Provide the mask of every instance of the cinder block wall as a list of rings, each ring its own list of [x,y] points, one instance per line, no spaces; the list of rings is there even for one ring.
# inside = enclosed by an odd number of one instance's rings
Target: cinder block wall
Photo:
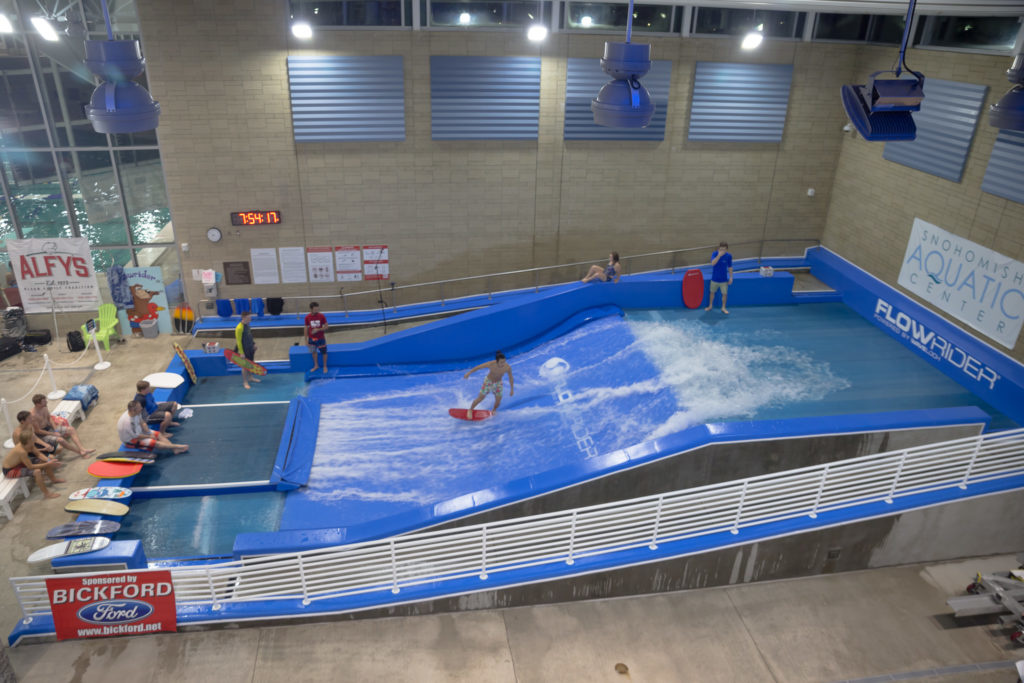
[[[868,143],[855,133],[844,133],[823,240],[825,245],[895,287],[915,216],[1018,261],[1024,260],[1024,205],[982,192],[981,185],[998,130],[988,125],[988,106],[998,100],[1010,86],[1004,75],[1011,58],[916,49],[908,51],[907,60],[911,67],[932,78],[988,85],[989,90],[961,181],[957,183],[883,159],[884,143]],[[858,68],[860,80],[873,71],[892,68],[893,49],[866,46]],[[1024,361],[1024,344],[1010,350],[976,332],[975,335],[1020,361]],[[957,322],[919,298],[913,297],[938,314]]]
[[[824,227],[845,116],[836,93],[853,76],[860,47],[771,41],[755,55],[740,53],[737,39],[652,38],[654,58],[673,61],[666,139],[660,142],[563,141],[566,57],[601,57],[604,40],[623,40],[623,36],[551,35],[541,48],[529,43],[522,32],[396,31],[318,31],[313,42],[300,44],[287,34],[284,3],[208,3],[139,1],[150,89],[163,106],[159,134],[177,240],[191,246],[182,256],[186,277],[197,267],[221,268],[224,261],[248,260],[250,247],[389,244],[393,281],[404,284],[582,260],[601,260],[613,248],[623,255],[712,244],[722,237],[734,243],[762,238],[820,238]],[[403,55],[405,72],[407,140],[395,143],[296,144],[292,141],[286,62],[288,54]],[[429,55],[540,55],[543,61],[538,141],[432,141],[430,135]],[[693,74],[697,60],[793,63],[795,73],[785,136],[782,145],[689,143],[686,137]],[[336,295],[339,284],[221,287],[221,296]],[[282,210],[284,221],[280,226],[239,229],[227,225],[229,212],[253,208]],[[222,244],[210,245],[204,234],[214,224],[226,232]],[[198,283],[188,281],[190,300],[200,299]],[[346,293],[370,287],[346,285]]]

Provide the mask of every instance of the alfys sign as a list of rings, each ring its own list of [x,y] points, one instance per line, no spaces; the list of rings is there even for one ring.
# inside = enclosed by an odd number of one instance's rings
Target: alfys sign
[[[1024,319],[1024,264],[944,230],[921,219],[915,218],[898,281],[901,286],[957,319],[1011,349],[1015,347]]]
[[[62,578],[58,577],[48,578],[46,583],[57,639],[70,639],[142,634],[176,630],[176,610],[171,572],[166,570],[155,570],[118,574],[107,574]]]
[[[87,238],[59,238],[45,239],[36,238],[19,240],[8,240],[6,245],[12,269],[15,275],[24,307],[26,313],[82,311],[96,310],[100,304],[100,293],[94,272],[90,249]]]

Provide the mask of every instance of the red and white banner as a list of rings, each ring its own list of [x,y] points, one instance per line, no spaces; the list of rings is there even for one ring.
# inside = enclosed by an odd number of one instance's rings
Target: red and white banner
[[[338,281],[358,281],[362,279],[362,273],[361,254],[359,246],[335,246],[335,252],[336,272]]]
[[[57,639],[68,639],[133,635],[176,630],[176,610],[171,573],[167,569],[120,574],[106,574],[64,578],[47,578],[46,583]]]
[[[97,310],[101,302],[100,294],[94,271],[88,240],[84,238],[35,238],[19,240],[10,240],[6,243],[10,261],[16,277],[22,302],[26,313],[40,313]]]
[[[363,257],[364,280],[384,280],[390,278],[389,263],[389,251],[387,245],[365,245],[362,247]]]

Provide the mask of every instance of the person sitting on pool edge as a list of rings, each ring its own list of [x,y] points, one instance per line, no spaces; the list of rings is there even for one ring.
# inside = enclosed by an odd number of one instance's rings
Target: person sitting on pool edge
[[[134,400],[138,401],[143,405],[144,421],[148,423],[160,422],[158,431],[164,433],[168,432],[170,427],[180,426],[179,422],[173,420],[180,406],[177,402],[172,401],[157,403],[153,395],[153,388],[147,380],[139,380],[136,385],[137,391]]]
[[[166,435],[150,430],[142,418],[143,406],[139,401],[133,399],[127,405],[127,409],[119,418],[117,424],[118,435],[123,444],[129,448],[148,451],[161,450],[169,450],[176,454],[186,452],[190,447],[186,444],[173,444]]]
[[[598,278],[603,282],[618,282],[621,274],[621,268],[618,252],[610,252],[608,264],[603,269],[597,265],[592,265],[587,275],[580,282],[586,283]]]
[[[728,287],[733,282],[732,255],[728,252],[728,242],[721,241],[717,250],[711,256],[712,276],[709,288],[709,303],[705,310],[709,312],[712,308],[716,291],[721,290],[722,305],[721,309],[722,313],[728,316],[729,312],[726,307]]]
[[[318,351],[322,358],[323,373],[327,373],[327,349],[325,335],[328,325],[326,317],[319,312],[319,305],[317,301],[309,304],[310,312],[305,318],[304,325],[307,344],[313,357],[313,373],[318,369]]]
[[[52,484],[64,483],[66,481],[56,477],[55,471],[59,465],[53,461],[42,461],[31,456],[32,445],[34,438],[34,433],[32,429],[22,429],[17,432],[15,446],[4,457],[2,461],[2,473],[5,478],[14,479],[23,477],[34,476],[37,485],[45,498],[57,498],[60,494],[48,490],[44,482],[44,474]]]
[[[471,369],[465,373],[464,378],[468,378],[473,373],[481,369],[487,369],[489,374],[485,378],[479,394],[470,407],[470,414],[479,403],[491,392],[494,396],[494,404],[491,411],[497,412],[502,399],[503,386],[502,379],[505,374],[509,376],[510,395],[514,395],[514,382],[512,372],[502,352],[498,351],[495,355],[495,360],[483,363]]]
[[[95,454],[96,449],[88,449],[84,447],[75,429],[65,417],[50,415],[48,408],[46,395],[37,394],[32,397],[33,408],[30,413],[29,420],[34,428],[35,434],[51,445],[60,445],[85,457]]]

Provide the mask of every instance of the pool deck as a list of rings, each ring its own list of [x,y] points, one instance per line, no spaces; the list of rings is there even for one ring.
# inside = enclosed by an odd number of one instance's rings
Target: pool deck
[[[626,681],[613,670],[616,663],[626,664],[632,681],[834,681],[935,671],[914,680],[937,681],[1006,681],[1014,678],[1010,662],[1022,654],[1011,646],[1004,631],[984,620],[952,628],[945,597],[962,589],[976,570],[1007,570],[1012,557],[911,566],[644,597],[430,616],[248,627],[211,631],[27,645],[4,651],[18,680],[28,682],[135,680],[143,671],[145,680],[278,681],[300,669],[305,681],[366,680],[413,681]],[[90,363],[60,373],[72,383],[87,381],[98,386],[101,398],[78,429],[86,444],[106,452],[119,446],[114,425],[138,377],[165,369],[172,355],[169,336],[153,339],[133,339],[105,354],[113,364],[109,371],[92,372]],[[70,520],[61,500],[44,500],[35,488],[28,500],[16,500],[14,521],[0,521],[0,565],[6,577],[46,572],[25,564],[26,556],[43,545],[45,530]],[[63,495],[94,483],[85,470],[90,461],[69,456],[60,474],[69,481],[55,489]],[[10,588],[0,589],[1,626],[10,632],[20,613]],[[39,366],[42,358],[24,354],[4,362],[4,369]],[[57,363],[73,358],[53,345],[45,349]],[[31,387],[35,374],[24,385],[12,381],[11,392],[19,396]]]

